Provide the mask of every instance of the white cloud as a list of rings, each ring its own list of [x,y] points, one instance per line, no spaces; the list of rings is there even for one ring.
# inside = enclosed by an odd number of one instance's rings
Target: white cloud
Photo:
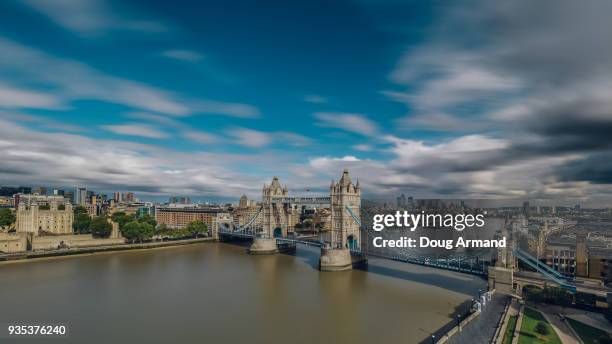
[[[314,117],[318,119],[317,125],[324,127],[338,128],[347,131],[367,136],[373,136],[378,134],[379,130],[377,124],[361,114],[349,113],[325,112],[318,112],[313,114]]]
[[[299,134],[291,132],[275,132],[272,134],[277,141],[291,146],[300,147],[306,146],[312,143],[312,140],[309,138]]]
[[[328,99],[325,97],[319,95],[313,94],[309,95],[306,95],[303,99],[305,102],[317,104],[323,104],[328,103]]]
[[[169,137],[166,133],[160,131],[151,126],[147,125],[137,124],[124,124],[122,125],[105,125],[100,127],[103,129],[112,132],[116,134],[134,136],[144,137],[149,138],[157,138],[159,139]]]
[[[11,108],[27,108],[50,109],[58,109],[63,107],[63,102],[59,97],[49,94],[16,88],[2,83],[0,83],[0,107]]]
[[[182,132],[182,136],[192,141],[199,143],[206,144],[210,144],[215,143],[219,141],[219,137],[215,135],[208,133],[200,131],[191,130],[187,130],[187,131]]]
[[[367,152],[373,151],[374,149],[375,148],[368,144],[356,144],[358,145],[354,145],[352,148],[358,151]]]
[[[182,49],[171,49],[173,50],[168,50],[161,52],[162,56],[172,59],[189,62],[196,62],[202,60],[204,56],[196,52],[190,50]]]
[[[57,24],[67,29],[75,32],[81,35],[87,36],[99,34],[114,30],[126,30],[147,33],[155,33],[167,31],[167,28],[162,24],[154,21],[130,19],[124,17],[118,14],[118,10],[110,8],[105,0],[58,0],[50,1],[24,0],[23,3],[32,9],[46,16]]]
[[[236,140],[238,144],[249,147],[260,148],[266,146],[272,142],[271,134],[262,131],[252,130],[254,129],[240,128],[236,127],[228,130],[228,134]]]
[[[264,171],[266,177],[274,175],[273,171],[266,172],[270,166],[281,166],[285,164],[283,155],[251,154],[246,155],[225,153],[183,152],[128,141],[92,139],[83,135],[35,131],[0,116],[0,159],[3,163],[0,167],[0,179],[15,184],[31,184],[68,186],[75,185],[85,185],[89,188],[100,191],[129,190],[146,194],[181,194],[207,196],[238,197],[244,193],[254,196],[259,196],[262,179],[260,175],[251,174],[252,170]],[[253,169],[240,169],[236,167],[244,163]]]
[[[224,115],[233,117],[242,118],[256,118],[260,117],[260,113],[258,109],[252,105],[237,103],[230,103],[207,100],[203,100],[201,101],[195,102],[191,105],[194,111],[203,113]]]
[[[172,92],[135,81],[105,74],[78,61],[64,59],[53,57],[45,53],[0,37],[0,71],[18,78],[21,83],[43,84],[53,89],[56,97],[68,100],[96,100],[125,105],[136,110],[147,111],[176,116],[186,116],[198,113],[208,113],[238,117],[245,117],[250,118],[259,116],[257,108],[247,104],[222,102],[210,100],[198,100],[186,98]]]

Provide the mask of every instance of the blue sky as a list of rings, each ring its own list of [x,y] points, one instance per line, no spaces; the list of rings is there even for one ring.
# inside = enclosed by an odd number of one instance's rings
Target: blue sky
[[[0,116],[3,126],[0,155],[7,163],[0,171],[0,184],[84,185],[105,191],[128,190],[151,196],[183,194],[214,198],[247,194],[257,197],[262,184],[276,174],[296,191],[306,188],[322,189],[347,166],[360,178],[369,194],[390,196],[400,192],[423,196],[497,197],[578,200],[609,198],[608,166],[592,165],[598,156],[608,156],[610,148],[605,133],[590,135],[589,129],[610,127],[612,108],[601,90],[609,86],[611,48],[605,38],[612,30],[602,13],[610,5],[604,2],[580,6],[567,2],[533,5],[526,1],[511,5],[471,1],[461,4],[442,1],[268,1],[196,2],[83,0],[34,1],[5,1],[0,4]],[[576,50],[598,52],[577,56]],[[545,20],[533,13],[547,14]],[[572,111],[583,103],[582,111]]]

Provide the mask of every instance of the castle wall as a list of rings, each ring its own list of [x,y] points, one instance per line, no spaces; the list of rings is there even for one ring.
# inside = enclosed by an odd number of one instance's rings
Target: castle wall
[[[27,233],[10,233],[0,232],[0,252],[4,253],[8,253],[25,252],[27,249]]]
[[[32,250],[52,250],[64,247],[66,248],[99,246],[123,244],[125,243],[125,238],[95,238],[90,234],[80,234],[78,235],[69,235],[47,236],[37,236],[32,239]]]

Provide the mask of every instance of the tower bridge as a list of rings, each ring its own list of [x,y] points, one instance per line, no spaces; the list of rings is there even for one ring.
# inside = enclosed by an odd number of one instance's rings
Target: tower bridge
[[[253,242],[249,249],[250,254],[273,254],[279,252],[279,248],[299,244],[304,244],[321,247],[320,269],[324,271],[337,271],[351,269],[354,264],[365,262],[365,258],[361,251],[361,223],[360,219],[361,193],[359,182],[353,183],[348,170],[345,168],[340,179],[337,183],[332,180],[329,195],[310,194],[300,195],[289,195],[288,186],[281,186],[278,176],[274,177],[269,185],[265,184],[262,189],[262,199],[261,206],[254,217],[242,226],[235,226],[230,223],[216,223],[212,231],[216,237],[222,236],[252,238]],[[331,210],[331,229],[320,241],[302,240],[288,235],[289,230],[299,219],[298,206],[313,205],[323,206]],[[261,226],[253,225],[261,222]]]
[[[321,251],[320,269],[324,271],[338,271],[351,269],[356,264],[365,262],[368,256],[468,273],[486,275],[487,265],[476,256],[445,258],[431,258],[419,256],[409,250],[377,252],[368,249],[366,244],[369,234],[368,229],[363,226],[361,219],[361,190],[358,181],[353,183],[348,170],[344,169],[340,181],[331,183],[329,194],[312,194],[290,195],[287,186],[282,186],[278,177],[274,177],[269,185],[265,184],[262,189],[262,201],[252,218],[242,225],[236,225],[230,221],[214,223],[213,232],[214,237],[248,239],[253,241],[249,249],[250,254],[273,254],[287,248],[294,248],[298,245],[303,245],[319,247]],[[295,223],[295,216],[299,216],[296,208],[305,205],[313,205],[329,208],[331,213],[331,230],[320,237],[302,237],[289,234],[290,224]]]

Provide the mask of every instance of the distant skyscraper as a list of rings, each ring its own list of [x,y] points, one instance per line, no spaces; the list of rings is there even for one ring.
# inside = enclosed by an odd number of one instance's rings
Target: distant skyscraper
[[[87,189],[84,187],[77,187],[75,190],[75,201],[74,203],[78,205],[85,206],[87,198]]]
[[[53,190],[53,195],[57,195],[62,196],[64,195],[64,190],[56,189]]]
[[[114,195],[114,199],[115,203],[118,203],[122,201],[122,194],[119,192],[115,192]]]
[[[125,200],[127,203],[131,203],[134,202],[134,194],[131,192],[126,192],[125,195]]]
[[[179,196],[173,196],[169,198],[169,203],[174,204],[191,204],[191,200],[187,197]]]
[[[407,200],[405,194],[401,194],[401,196],[397,197],[397,207],[400,208],[406,208]]]
[[[523,213],[525,216],[529,216],[530,214],[530,205],[529,201],[524,201],[523,204]]]

